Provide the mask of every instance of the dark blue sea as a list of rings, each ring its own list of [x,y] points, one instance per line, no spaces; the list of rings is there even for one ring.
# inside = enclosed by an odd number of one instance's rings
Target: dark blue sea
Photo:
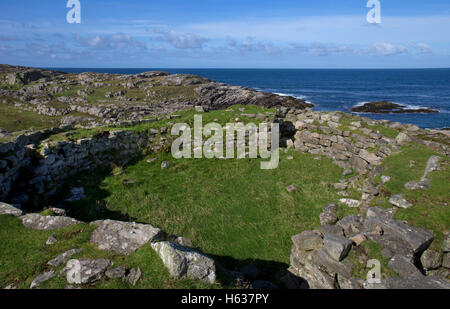
[[[415,124],[423,128],[437,128],[450,127],[450,69],[380,69],[376,70],[356,69],[347,70],[329,69],[160,69],[115,69],[57,68],[56,69],[72,73],[91,72],[128,74],[135,74],[151,70],[160,70],[172,73],[186,73],[198,75],[214,80],[230,84],[249,87],[258,90],[297,97],[305,100],[314,104],[316,110],[329,111],[337,110],[349,112],[353,106],[366,102],[386,100],[408,106],[410,108],[421,108],[426,107],[439,110],[440,114],[364,114],[365,117]]]

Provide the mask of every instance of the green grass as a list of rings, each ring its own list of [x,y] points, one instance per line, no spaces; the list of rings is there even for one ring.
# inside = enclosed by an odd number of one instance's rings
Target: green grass
[[[332,183],[339,179],[342,170],[327,159],[314,160],[312,155],[290,152],[295,160],[286,160],[283,153],[279,168],[274,170],[260,170],[259,159],[225,160],[211,159],[175,160],[164,154],[158,155],[158,160],[152,163],[142,160],[113,174],[95,177],[91,174],[83,174],[73,185],[82,185],[87,192],[88,200],[76,203],[69,210],[69,215],[83,219],[94,219],[108,216],[123,220],[133,220],[152,224],[159,227],[169,234],[180,235],[192,239],[196,247],[206,253],[215,257],[228,268],[237,268],[249,261],[255,261],[261,268],[265,277],[277,281],[288,266],[291,243],[291,236],[305,230],[316,228],[319,224],[319,216],[323,207],[338,198],[335,191],[327,182]],[[161,170],[160,165],[163,160],[171,161],[171,166],[166,170]],[[294,183],[299,190],[289,194],[285,187]],[[124,185],[124,181],[132,179],[136,181],[134,185]]]
[[[395,218],[401,220],[407,220],[409,224],[431,230],[435,235],[435,239],[432,244],[432,248],[441,249],[443,238],[443,232],[450,227],[450,211],[448,206],[450,187],[449,159],[441,154],[441,170],[432,172],[430,178],[431,184],[429,190],[418,190],[412,191],[404,189],[404,184],[410,181],[417,181],[423,176],[428,159],[433,155],[438,155],[427,147],[416,144],[410,144],[403,147],[400,153],[391,156],[386,159],[384,163],[386,169],[382,174],[391,176],[391,180],[382,186],[380,196],[373,200],[372,205],[377,205],[385,207],[393,207],[388,201],[390,196],[397,194],[403,194],[406,199],[411,202],[414,206],[408,209],[398,209]],[[409,165],[410,159],[416,162],[414,166],[410,168]]]
[[[0,103],[0,128],[13,132],[18,131],[27,130],[33,128],[37,130],[56,126],[59,122],[59,117],[52,117],[38,114],[34,112],[29,111],[25,111],[18,109],[11,105],[7,104]]]

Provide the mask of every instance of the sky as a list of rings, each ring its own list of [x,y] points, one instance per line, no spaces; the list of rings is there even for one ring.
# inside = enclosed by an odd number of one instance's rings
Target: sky
[[[366,18],[371,8],[367,7],[367,0],[181,0],[79,0],[81,7],[81,23],[68,23],[66,17],[70,10],[67,6],[67,0],[2,0],[0,4],[0,63],[42,67],[118,68],[429,68],[450,67],[450,0],[379,0],[381,7],[381,23],[369,23]]]

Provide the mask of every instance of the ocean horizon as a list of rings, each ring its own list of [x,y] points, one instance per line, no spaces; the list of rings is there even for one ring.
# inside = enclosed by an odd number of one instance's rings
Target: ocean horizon
[[[202,76],[216,81],[238,86],[242,86],[261,91],[299,98],[315,105],[313,110],[326,111],[333,111],[337,110],[350,113],[352,108],[368,102],[387,100],[407,107],[411,109],[430,108],[438,110],[437,114],[418,113],[408,114],[379,114],[359,113],[363,116],[374,119],[385,119],[390,121],[414,124],[422,128],[438,129],[450,127],[450,68],[414,69],[229,69],[163,68],[69,68],[47,67],[47,69],[58,70],[71,73],[93,72],[115,74],[137,74],[148,71],[163,71],[173,74],[190,74]]]

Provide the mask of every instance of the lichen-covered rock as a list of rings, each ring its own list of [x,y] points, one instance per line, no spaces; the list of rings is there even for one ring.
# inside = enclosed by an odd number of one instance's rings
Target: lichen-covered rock
[[[389,200],[389,202],[393,205],[397,207],[404,208],[409,208],[413,206],[411,203],[410,203],[405,199],[404,199],[403,195],[400,194],[392,196]]]
[[[340,261],[346,257],[352,246],[352,241],[349,239],[343,236],[334,235],[330,234],[325,234],[323,240],[324,244],[324,248],[331,257],[337,261]]]
[[[129,254],[140,248],[144,244],[158,240],[162,238],[163,234],[160,229],[148,224],[140,224],[133,222],[129,223],[125,222],[110,220],[105,220],[100,222],[99,226],[94,231],[91,236],[91,242],[97,244],[99,249],[111,252],[115,252],[125,254]]]
[[[400,255],[394,255],[390,260],[388,263],[388,267],[390,268],[403,277],[420,276],[422,276],[421,272],[418,270],[412,262],[410,258]]]
[[[112,269],[111,269],[105,272],[105,276],[110,279],[114,279],[123,278],[126,276],[126,271],[127,271],[124,267],[120,266],[117,267]]]
[[[157,242],[151,244],[152,248],[158,253],[164,264],[168,269],[171,276],[178,279],[185,278],[204,281],[213,284],[216,279],[216,272],[215,263],[213,259],[193,249],[183,247],[177,244],[169,242]]]
[[[68,284],[86,284],[94,282],[100,280],[104,275],[107,269],[111,265],[111,261],[106,259],[88,260],[81,260],[73,259],[69,260],[66,266],[62,271],[62,273],[65,273]]]
[[[332,224],[336,223],[337,219],[338,221],[337,212],[337,206],[335,203],[331,203],[325,207],[320,215],[320,221],[321,225]]]
[[[131,269],[129,273],[126,277],[127,282],[131,284],[134,287],[140,278],[142,274],[142,272],[140,268],[139,267],[136,269]]]
[[[322,247],[323,245],[323,240],[322,236],[319,232],[315,231],[303,231],[302,233],[292,236],[291,239],[296,249],[301,250],[308,251],[317,249]]]
[[[426,249],[423,253],[420,259],[422,265],[425,270],[433,270],[439,268],[442,264],[443,254],[439,252],[430,249]]]
[[[82,251],[82,249],[71,249],[59,255],[55,258],[49,261],[47,264],[54,267],[58,267],[68,261],[70,257]]]
[[[23,211],[18,208],[8,204],[1,202],[0,203],[0,215],[12,215],[18,217],[22,215],[23,213]]]
[[[55,216],[44,216],[37,214],[32,214],[28,214],[20,217],[24,226],[30,229],[37,230],[53,230],[58,229],[72,225],[83,223],[72,218],[67,217]]]
[[[45,272],[36,277],[32,282],[30,286],[30,289],[34,289],[38,287],[44,282],[49,280],[55,276],[55,271],[48,271],[50,272]]]

